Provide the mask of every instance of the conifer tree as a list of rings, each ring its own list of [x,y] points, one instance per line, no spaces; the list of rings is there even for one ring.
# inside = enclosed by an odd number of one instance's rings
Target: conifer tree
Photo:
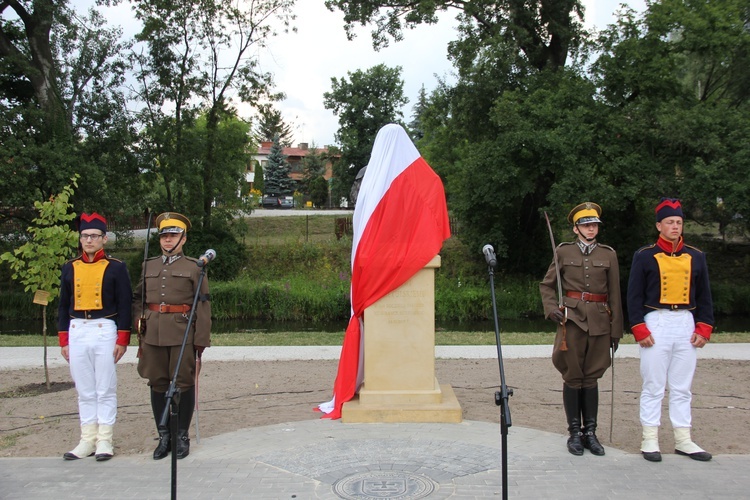
[[[293,181],[290,177],[291,168],[283,151],[279,141],[279,135],[274,135],[273,142],[268,158],[268,162],[265,171],[265,194],[274,194],[278,195],[287,194],[291,194],[293,190]]]

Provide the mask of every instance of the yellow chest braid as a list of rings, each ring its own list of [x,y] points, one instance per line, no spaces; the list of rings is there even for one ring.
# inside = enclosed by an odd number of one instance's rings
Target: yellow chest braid
[[[73,275],[74,295],[74,310],[78,311],[95,310],[103,310],[102,293],[103,279],[105,271],[110,262],[106,258],[93,263],[85,263],[78,259],[72,263],[74,271]]]
[[[684,253],[679,256],[671,256],[663,253],[659,253],[655,255],[660,273],[660,303],[674,305],[682,305],[690,303],[690,292],[692,259],[691,255]]]

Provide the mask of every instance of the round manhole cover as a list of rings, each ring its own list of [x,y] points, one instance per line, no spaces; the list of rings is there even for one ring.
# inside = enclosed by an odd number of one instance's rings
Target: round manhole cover
[[[356,474],[338,481],[333,486],[334,492],[340,497],[346,499],[397,499],[412,500],[426,497],[435,490],[435,483],[427,477],[397,471],[375,471],[371,472]]]

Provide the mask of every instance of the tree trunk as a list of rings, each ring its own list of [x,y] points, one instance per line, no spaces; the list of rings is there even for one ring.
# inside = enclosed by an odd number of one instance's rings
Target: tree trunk
[[[208,112],[206,128],[207,137],[203,176],[203,229],[209,229],[211,224],[211,216],[214,193],[213,184],[213,177],[215,161],[216,138],[219,119],[217,108],[219,104],[217,103]]]
[[[7,39],[0,29],[0,56],[11,61],[17,61],[14,65],[31,83],[40,108],[47,114],[45,122],[49,138],[60,137],[65,138],[70,135],[72,127],[56,81],[56,68],[50,41],[50,33],[54,18],[55,10],[60,7],[52,0],[41,0],[33,2],[33,12],[29,12],[19,3],[14,2],[11,6],[22,21],[24,25],[29,51],[28,57]]]
[[[46,387],[49,392],[51,388],[48,368],[47,355],[47,337],[46,314],[46,305],[42,305],[42,318],[43,328],[42,326],[43,334],[43,343],[44,347],[43,351],[44,361],[43,360]]]

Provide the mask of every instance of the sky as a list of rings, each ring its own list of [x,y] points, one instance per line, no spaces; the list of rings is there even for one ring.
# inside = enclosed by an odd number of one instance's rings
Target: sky
[[[424,86],[428,94],[438,85],[438,77],[452,83],[452,67],[447,58],[447,43],[456,38],[454,12],[444,13],[436,25],[422,26],[405,32],[403,40],[377,52],[372,47],[369,27],[359,28],[354,41],[348,41],[344,32],[343,13],[327,11],[322,0],[298,0],[295,8],[297,33],[284,34],[271,40],[268,48],[259,53],[261,70],[273,73],[277,91],[286,93],[286,99],[276,104],[286,123],[292,125],[294,132],[294,143],[306,143],[320,147],[335,143],[334,135],[338,128],[338,118],[323,106],[323,94],[331,89],[331,78],[348,78],[348,73],[358,70],[364,71],[380,63],[390,67],[401,66],[405,94],[410,102],[402,109],[404,121],[410,122],[420,88]],[[584,0],[587,26],[601,29],[614,20],[614,13],[623,2],[639,12],[645,9],[645,0]],[[111,23],[124,25],[126,35],[132,35],[136,27],[127,3],[108,11],[106,15]],[[237,106],[242,118],[252,118],[253,111],[248,106]],[[72,0],[72,4],[78,6],[90,5],[93,0]]]

